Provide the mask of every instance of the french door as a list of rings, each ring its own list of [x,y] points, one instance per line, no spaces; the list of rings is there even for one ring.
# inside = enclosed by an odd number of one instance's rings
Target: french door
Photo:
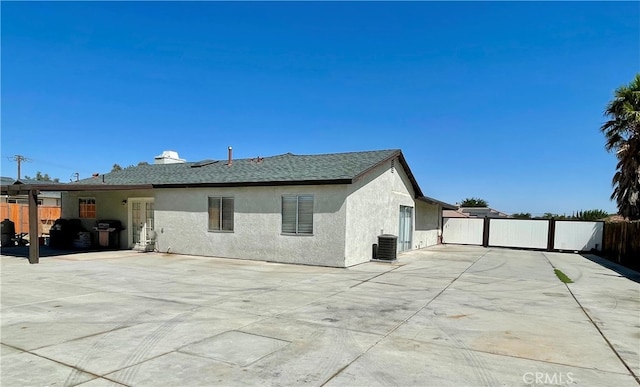
[[[154,228],[154,221],[153,198],[131,198],[129,201],[129,239],[131,247],[146,245]]]
[[[408,206],[400,206],[399,221],[398,246],[398,252],[410,250],[412,245],[413,223],[413,208]]]

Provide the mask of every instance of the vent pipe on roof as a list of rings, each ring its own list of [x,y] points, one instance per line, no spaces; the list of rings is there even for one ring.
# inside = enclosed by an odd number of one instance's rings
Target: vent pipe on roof
[[[227,165],[231,166],[233,161],[232,160],[232,148],[230,145],[228,148],[228,161]]]

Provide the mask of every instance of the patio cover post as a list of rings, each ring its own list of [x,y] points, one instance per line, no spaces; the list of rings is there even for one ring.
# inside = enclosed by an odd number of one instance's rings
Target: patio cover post
[[[39,191],[31,189],[33,190],[29,190],[28,196],[29,226],[29,264],[35,264],[39,263],[39,255],[38,218],[38,205],[37,198]]]

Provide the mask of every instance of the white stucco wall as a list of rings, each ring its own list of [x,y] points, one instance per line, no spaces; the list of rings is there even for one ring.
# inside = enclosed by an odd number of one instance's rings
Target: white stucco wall
[[[196,255],[271,261],[341,267],[345,265],[344,259],[345,233],[345,201],[347,190],[347,185],[323,185],[317,186],[203,188],[177,189],[156,189],[154,206],[155,210],[155,229],[158,236],[157,245],[158,251]],[[285,194],[314,194],[314,231],[312,236],[281,235],[281,196]],[[234,232],[208,232],[208,196],[234,196]]]
[[[96,219],[81,219],[82,226],[88,231],[92,231],[96,221],[102,219],[119,220],[125,228],[129,227],[128,222],[128,205],[122,205],[122,201],[137,197],[153,197],[153,192],[150,190],[134,190],[130,191],[107,191],[85,192],[63,192],[61,196],[61,217],[67,219],[75,219],[79,218],[79,209],[78,198],[96,198]],[[124,249],[129,247],[129,239],[127,230],[120,231],[120,248]]]
[[[438,238],[441,227],[441,207],[437,205],[424,202],[420,200],[416,200],[415,221],[415,228],[413,244],[413,249],[418,249],[438,244]]]
[[[396,158],[393,170],[389,161],[371,171],[362,178],[349,186],[349,194],[347,201],[345,263],[349,266],[369,261],[372,257],[372,245],[378,242],[377,238],[380,233],[398,235],[399,231],[399,213],[401,205],[414,207],[414,223],[415,221],[415,204],[413,188],[406,174]]]

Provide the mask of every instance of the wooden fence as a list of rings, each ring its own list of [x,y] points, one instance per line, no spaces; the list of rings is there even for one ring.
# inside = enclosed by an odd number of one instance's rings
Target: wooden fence
[[[606,223],[604,227],[603,244],[603,252],[610,260],[635,270],[640,270],[640,221],[628,222]]]
[[[8,219],[15,223],[15,229],[16,233],[29,233],[29,226],[28,205],[20,203],[0,203],[0,220]],[[53,224],[61,215],[61,208],[54,206],[38,206],[38,217],[39,221],[38,232],[39,235],[48,234],[50,229]]]

